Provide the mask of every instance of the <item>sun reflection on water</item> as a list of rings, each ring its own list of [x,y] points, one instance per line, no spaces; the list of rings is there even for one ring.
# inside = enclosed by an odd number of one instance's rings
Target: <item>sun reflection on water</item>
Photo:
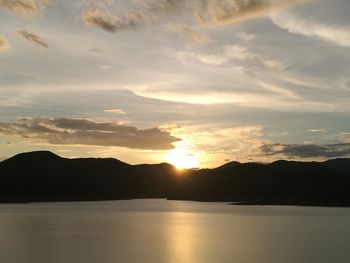
[[[169,222],[167,232],[168,232],[167,237],[168,238],[167,243],[167,263],[190,263],[197,262],[196,257],[198,250],[196,247],[198,244],[198,239],[196,242],[196,227],[193,227],[193,224],[190,223],[195,215],[191,213],[173,212],[169,215]]]

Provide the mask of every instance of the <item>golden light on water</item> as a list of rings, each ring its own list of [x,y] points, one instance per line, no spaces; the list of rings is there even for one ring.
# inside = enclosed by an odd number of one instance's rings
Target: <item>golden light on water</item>
[[[167,162],[175,166],[179,169],[199,168],[200,166],[200,155],[195,153],[184,151],[186,150],[179,149],[175,149],[171,151],[170,152],[166,157]]]

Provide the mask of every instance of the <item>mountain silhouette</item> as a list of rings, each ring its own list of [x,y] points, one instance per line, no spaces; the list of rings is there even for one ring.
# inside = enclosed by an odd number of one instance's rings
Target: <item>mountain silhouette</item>
[[[130,165],[119,160],[110,158],[85,158],[71,159],[63,158],[48,151],[39,151],[19,154],[0,163],[0,202],[27,202],[109,200],[144,198],[164,198],[181,200],[216,201],[234,202],[235,204],[294,205],[337,206],[350,206],[350,159],[335,159],[322,162],[298,162],[281,160],[266,164],[260,163],[247,163],[231,162],[217,168],[196,170],[187,169],[179,171],[173,166],[167,163],[155,164]]]

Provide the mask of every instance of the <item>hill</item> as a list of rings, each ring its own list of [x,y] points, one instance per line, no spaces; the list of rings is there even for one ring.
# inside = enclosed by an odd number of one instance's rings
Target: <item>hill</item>
[[[342,206],[350,206],[350,159],[335,159],[324,162],[297,162],[280,160],[268,164],[231,162],[214,169],[192,170],[184,170],[180,173],[174,166],[165,163],[157,164],[130,165],[119,160],[110,158],[106,159],[87,158],[71,159],[64,158],[47,151],[22,153],[0,163],[0,202],[70,201],[97,200],[109,200],[143,198],[161,198],[206,201],[224,201],[245,204]]]

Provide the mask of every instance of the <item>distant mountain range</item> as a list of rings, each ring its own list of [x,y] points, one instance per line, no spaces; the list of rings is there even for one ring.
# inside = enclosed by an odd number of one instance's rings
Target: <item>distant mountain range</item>
[[[163,198],[183,200],[235,202],[235,204],[280,205],[346,206],[350,206],[350,159],[335,159],[322,162],[308,162],[278,161],[268,164],[231,162],[214,169],[191,170],[191,169],[179,171],[174,166],[165,163],[159,164],[130,165],[116,159],[102,159],[88,158],[70,159],[64,158],[47,151],[39,151],[19,154],[0,163],[0,202],[33,202],[110,200],[144,198]]]

